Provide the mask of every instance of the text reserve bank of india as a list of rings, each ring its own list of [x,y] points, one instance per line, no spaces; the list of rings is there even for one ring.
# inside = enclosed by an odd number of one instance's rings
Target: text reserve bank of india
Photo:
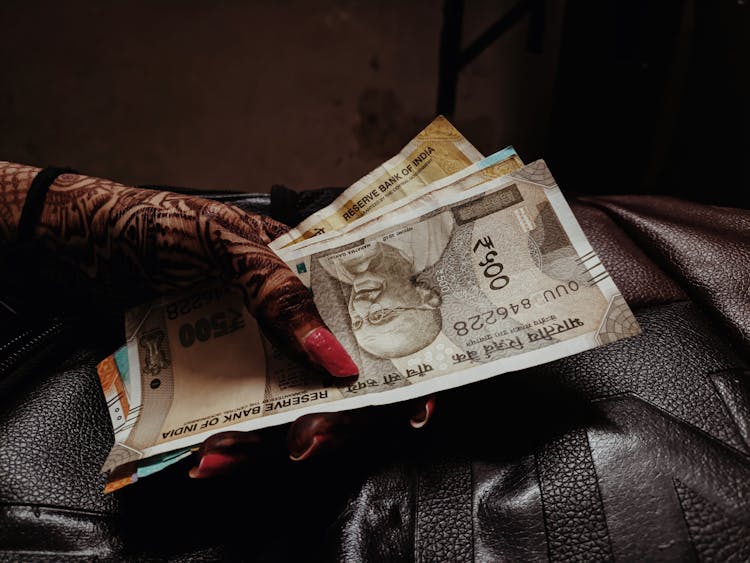
[[[324,233],[335,231],[385,205],[425,189],[433,183],[458,172],[482,159],[482,155],[471,144],[445,117],[438,116],[396,155],[356,182],[335,199],[331,204],[313,214],[288,232],[272,242],[269,247],[276,250]]]

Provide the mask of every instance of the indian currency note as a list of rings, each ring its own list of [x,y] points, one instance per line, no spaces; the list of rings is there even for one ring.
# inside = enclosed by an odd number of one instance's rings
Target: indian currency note
[[[130,377],[128,357],[129,349],[124,346],[100,363],[98,367],[98,375],[107,405],[114,432],[121,437],[125,436],[136,422],[140,407],[140,377],[134,378]]]
[[[414,193],[368,214],[347,225],[340,230],[326,233],[277,250],[280,255],[286,255],[314,244],[335,244],[334,240],[346,234],[386,227],[400,223],[403,217],[418,211],[427,212],[460,194],[521,168],[524,165],[512,146],[487,157],[456,174],[434,183],[422,191]],[[298,269],[298,275],[306,285],[309,284],[309,269]]]
[[[130,372],[130,361],[127,347],[122,347],[99,364],[97,369],[101,385],[106,399],[116,441],[124,441],[137,420],[140,407],[140,377],[132,378]],[[104,492],[109,493],[135,482],[140,478],[153,474],[187,457],[197,448],[182,448],[122,465],[115,471],[109,473]]]
[[[198,450],[198,447],[184,448],[149,457],[127,464],[117,467],[115,471],[110,472],[103,491],[105,493],[110,493],[136,482],[140,479],[158,472],[190,456],[193,452]]]
[[[141,376],[142,406],[137,422],[125,439],[116,443],[107,462],[110,467],[196,445],[217,431],[251,430],[288,422],[308,413],[341,410],[402,401],[547,362],[640,333],[638,324],[605,268],[586,239],[543,161],[537,162],[453,196],[430,210],[416,209],[404,214],[398,226],[375,225],[335,239],[335,244],[315,244],[281,254],[294,271],[309,270],[308,283],[322,317],[359,366],[360,374],[356,381],[337,382],[287,358],[265,340],[237,294],[223,288],[155,302],[136,311],[127,326],[137,327],[127,340],[139,362],[129,368]]]
[[[522,167],[523,163],[513,146],[509,146],[486,157],[455,173],[434,182],[429,185],[376,208],[370,209],[364,214],[336,230],[327,232],[284,246],[283,250],[288,251],[333,238],[357,229],[375,219],[387,215],[390,220],[397,221],[400,214],[415,202],[419,202],[438,192],[443,193],[448,193],[452,191],[465,191],[491,179],[499,177]]]
[[[314,236],[336,230],[386,204],[390,203],[422,189],[434,182],[457,172],[482,159],[481,155],[445,117],[438,116],[396,155],[345,190],[333,203],[315,213],[284,235],[273,241],[270,246],[275,250]]]

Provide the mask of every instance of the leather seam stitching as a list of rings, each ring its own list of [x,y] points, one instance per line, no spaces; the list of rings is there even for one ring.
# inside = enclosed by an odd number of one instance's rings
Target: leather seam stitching
[[[671,481],[675,496],[676,496],[682,517],[682,522],[685,527],[685,531],[688,538],[691,549],[692,550],[696,561],[701,560],[697,551],[695,540],[692,535],[687,521],[683,499],[678,490],[676,484],[677,479],[672,476]]]
[[[540,496],[540,502],[542,510],[542,517],[545,533],[545,541],[547,548],[547,560],[552,561],[552,550],[550,544],[549,532],[550,528],[547,516],[548,509],[547,509],[545,501],[544,489],[542,485],[542,477],[539,465],[539,453],[537,450],[534,454],[534,462],[537,480]]]
[[[586,198],[582,200],[605,213],[655,265],[659,267],[688,297],[694,303],[700,305],[702,309],[708,309],[712,312],[705,316],[723,326],[731,329],[733,339],[738,341],[742,348],[741,354],[746,358],[750,355],[740,327],[736,326],[717,309],[716,304],[710,293],[703,293],[693,285],[689,281],[666,262],[657,261],[658,256],[651,239],[636,228],[618,220],[618,216],[605,205],[590,198]]]
[[[600,477],[596,470],[596,464],[593,458],[592,449],[589,437],[589,433],[588,429],[584,429],[584,435],[586,440],[587,450],[587,454],[591,461],[591,465],[595,478],[597,495],[601,509],[602,517],[604,520],[604,525],[607,532],[607,541],[609,548],[609,552],[610,560],[614,560],[614,552],[607,517],[607,512],[604,503],[600,485]]]
[[[667,410],[659,406],[631,391],[613,394],[605,397],[599,397],[592,399],[592,403],[600,403],[614,398],[629,397],[635,398],[654,410],[676,422],[686,425],[696,432],[707,438],[710,441],[727,449],[740,457],[750,464],[750,456],[744,452],[716,437],[690,422],[679,417]]]
[[[25,503],[0,502],[0,508],[18,508],[41,509],[63,513],[77,515],[83,515],[103,517],[112,518],[116,517],[116,513],[112,512],[99,511],[88,509],[80,509],[47,504]]]
[[[683,278],[679,277],[675,278],[673,271],[656,259],[657,258],[652,251],[652,245],[642,246],[639,242],[633,235],[632,229],[619,220],[619,216],[613,212],[605,205],[589,198],[582,198],[581,200],[604,213],[630,240],[661,272],[678,286],[685,294],[689,301],[693,299],[692,293],[685,287]],[[674,301],[665,302],[663,304],[673,303]]]

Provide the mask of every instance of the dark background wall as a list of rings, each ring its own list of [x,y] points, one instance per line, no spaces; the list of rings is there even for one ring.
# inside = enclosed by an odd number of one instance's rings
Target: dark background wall
[[[36,164],[66,164],[85,172],[134,184],[147,183],[266,192],[276,182],[300,188],[349,184],[394,153],[441,110],[486,154],[513,143],[526,161],[545,157],[565,190],[588,193],[670,193],[714,203],[748,206],[747,115],[750,25],[745,0],[584,1],[543,0],[360,2],[339,0],[270,2],[266,1],[64,2],[6,0],[0,4],[2,71],[0,75],[0,159]]]

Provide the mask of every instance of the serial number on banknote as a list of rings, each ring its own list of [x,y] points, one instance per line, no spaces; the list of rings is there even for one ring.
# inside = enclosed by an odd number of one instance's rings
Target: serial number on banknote
[[[535,306],[543,306],[551,301],[555,301],[566,295],[579,290],[578,282],[572,281],[567,285],[559,285],[554,289],[548,289],[536,295],[536,303],[532,303],[531,298],[525,298],[516,303],[509,303],[505,306],[500,306],[480,313],[476,315],[468,316],[465,320],[457,321],[453,324],[453,328],[459,336],[464,336],[470,331],[480,331],[488,325],[493,325],[499,320],[503,320],[516,315],[523,310],[528,310]],[[542,317],[532,324],[542,324],[550,320],[555,320],[555,315],[547,317]]]

